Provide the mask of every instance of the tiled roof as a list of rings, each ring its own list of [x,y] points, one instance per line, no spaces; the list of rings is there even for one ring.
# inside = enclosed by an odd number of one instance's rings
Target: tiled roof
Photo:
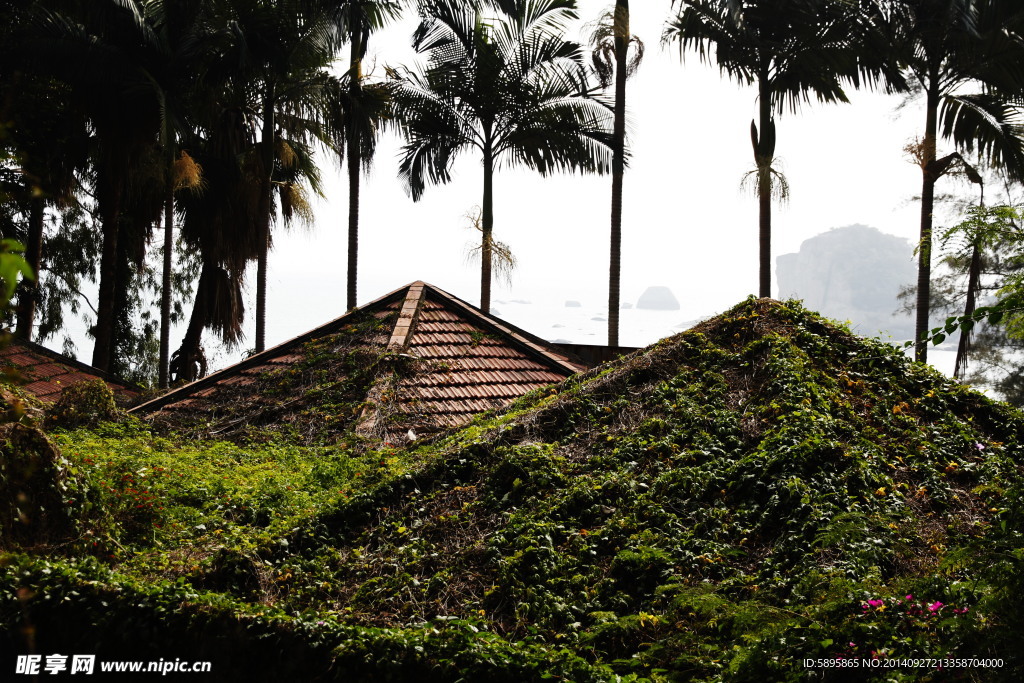
[[[420,435],[463,424],[479,412],[504,406],[530,390],[557,382],[587,367],[566,352],[431,285],[417,281],[303,335],[133,409],[137,414],[162,415],[241,415],[240,407],[247,405],[254,411],[265,403],[267,412],[292,400],[297,410],[309,405],[305,397],[268,396],[258,385],[299,366],[306,372],[309,345],[326,339],[332,349],[352,341],[351,330],[371,317],[383,322],[383,327],[358,342],[373,352],[367,359],[389,358],[388,369],[375,376],[360,401],[364,406],[348,425],[363,434],[385,439],[414,430]],[[272,419],[281,421],[293,418],[278,411]],[[340,341],[331,336],[350,334]]]
[[[16,371],[24,382],[20,388],[46,402],[56,402],[63,390],[82,381],[102,378],[118,398],[129,400],[136,398],[140,393],[138,389],[116,379],[108,373],[57,353],[38,344],[13,338],[6,347],[0,348],[0,369]]]

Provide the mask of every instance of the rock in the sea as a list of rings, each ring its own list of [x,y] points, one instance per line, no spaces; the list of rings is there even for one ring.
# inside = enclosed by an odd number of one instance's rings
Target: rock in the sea
[[[581,303],[579,301],[573,300],[567,300],[565,303],[565,307],[571,307],[576,308],[581,307]]]
[[[643,293],[637,303],[637,309],[658,310],[679,310],[680,304],[670,289],[664,286],[651,286]]]
[[[914,283],[917,274],[912,245],[906,240],[863,225],[852,225],[831,230],[804,241],[798,253],[780,255],[777,259],[776,275],[779,288],[779,299],[797,298],[803,300],[806,307],[838,320],[849,320],[857,333],[871,336],[883,331],[900,338],[913,337],[914,321],[909,315],[895,314],[900,305],[897,296],[903,286]]]

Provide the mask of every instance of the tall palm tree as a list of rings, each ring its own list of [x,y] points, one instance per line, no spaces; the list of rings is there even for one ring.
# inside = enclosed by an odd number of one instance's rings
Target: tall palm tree
[[[622,197],[625,163],[625,123],[626,81],[635,71],[643,57],[644,44],[630,32],[628,0],[617,0],[614,10],[606,13],[599,22],[591,37],[593,49],[593,62],[602,86],[606,88],[614,81],[615,91],[613,137],[610,264],[609,269],[608,345],[614,347],[619,345]],[[628,54],[631,45],[633,49],[632,59]]]
[[[339,18],[350,49],[349,71],[347,75],[349,95],[344,124],[349,187],[348,249],[347,260],[347,309],[355,309],[357,302],[358,249],[360,181],[360,172],[369,168],[375,151],[378,128],[386,108],[386,96],[380,87],[365,86],[362,63],[366,54],[369,34],[381,28],[400,15],[401,5],[393,0],[343,0]]]
[[[183,147],[183,142],[195,131],[201,78],[208,61],[213,58],[214,40],[205,7],[201,0],[180,0],[174,3],[146,0],[143,7],[147,21],[152,27],[154,42],[158,48],[152,70],[160,87],[158,93],[161,111],[159,136],[162,189],[163,257],[160,292],[159,353],[157,380],[159,388],[167,388],[169,379],[170,336],[175,216],[175,194],[183,190],[200,191],[202,187],[202,170]],[[205,82],[202,87],[209,87],[211,83]]]
[[[926,363],[929,311],[935,183],[953,167],[961,152],[977,151],[985,160],[1008,169],[1017,178],[1024,177],[1024,128],[1019,103],[1024,95],[1024,42],[1020,33],[1024,11],[1014,0],[907,0],[894,6],[886,24],[896,60],[901,64],[913,91],[925,95],[925,131],[914,151],[922,171],[921,207],[917,296],[915,360]],[[937,149],[940,136],[952,142],[956,152],[939,157]]]
[[[343,108],[340,83],[327,72],[341,45],[341,36],[337,29],[337,13],[331,2],[320,0],[229,0],[236,8],[235,19],[244,39],[238,43],[246,72],[254,88],[261,123],[259,180],[261,184],[258,223],[260,251],[257,261],[257,302],[255,351],[265,349],[267,253],[271,242],[270,227],[273,211],[273,178],[280,132],[302,140],[314,139],[337,151],[340,129],[336,114]]]
[[[189,143],[204,171],[205,192],[180,198],[185,217],[181,232],[185,241],[199,251],[202,266],[193,309],[183,342],[171,361],[176,380],[193,380],[202,364],[201,336],[204,329],[213,329],[229,346],[240,342],[244,311],[241,294],[247,262],[257,260],[257,352],[265,347],[267,251],[270,245],[270,225],[277,215],[275,189],[281,192],[283,216],[287,222],[296,207],[295,185],[308,180],[317,192],[318,175],[305,143],[316,140],[337,153],[341,127],[338,119],[344,92],[342,83],[325,70],[337,46],[336,26],[329,4],[312,1],[226,0],[214,4],[209,19],[221,41],[215,50],[216,60],[203,74],[198,135]]]
[[[481,310],[489,312],[491,293],[494,170],[502,163],[518,162],[545,174],[560,170],[607,172],[613,144],[610,107],[587,85],[581,46],[563,39],[565,30],[577,17],[573,0],[425,0],[421,5],[422,21],[413,38],[416,49],[429,55],[425,72],[403,71],[394,82],[395,111],[406,136],[399,170],[415,201],[420,198],[427,184],[449,182],[451,165],[461,152],[473,149],[481,153],[483,168],[481,267]]]
[[[202,130],[186,142],[203,170],[205,192],[184,194],[178,200],[178,208],[182,213],[181,238],[199,254],[202,265],[189,322],[181,345],[170,358],[169,374],[172,381],[197,379],[204,364],[201,345],[203,329],[213,329],[229,347],[241,341],[245,313],[242,292],[247,265],[260,253],[258,219],[260,184],[251,181],[258,171],[254,125],[244,108],[226,105],[212,90],[208,95],[217,102],[206,105],[213,109],[222,106],[216,116],[204,117]]]
[[[774,166],[776,142],[775,115],[786,109],[793,111],[813,97],[823,103],[848,102],[843,83],[858,84],[861,77],[874,69],[858,40],[866,34],[858,6],[841,0],[710,0],[672,0],[681,7],[678,15],[669,21],[663,37],[665,42],[677,42],[681,52],[695,50],[703,62],[716,63],[723,74],[740,83],[757,86],[758,116],[750,126],[759,204],[759,297],[771,296],[771,203],[773,192],[780,196],[785,189],[784,180]]]

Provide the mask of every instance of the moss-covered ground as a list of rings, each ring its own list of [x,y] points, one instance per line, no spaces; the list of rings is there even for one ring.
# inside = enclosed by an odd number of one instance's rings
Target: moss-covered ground
[[[76,528],[67,538],[31,541],[0,529],[7,552],[0,557],[0,647],[7,652],[91,652],[110,659],[211,659],[218,680],[517,681],[548,679],[582,681],[1019,680],[1024,678],[1024,623],[1019,606],[1024,586],[1024,416],[909,360],[891,346],[860,338],[794,304],[752,299],[692,330],[526,398],[432,443],[402,449],[304,445],[282,438],[259,444],[195,441],[127,419],[74,430],[51,428],[50,441],[59,448],[62,501]],[[1002,666],[805,667],[805,660],[856,661],[915,659],[999,660]]]

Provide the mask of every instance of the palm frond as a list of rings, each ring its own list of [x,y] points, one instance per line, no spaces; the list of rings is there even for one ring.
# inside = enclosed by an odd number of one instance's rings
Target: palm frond
[[[971,95],[950,95],[944,98],[940,112],[943,137],[952,140],[959,150],[976,151],[980,157],[1004,169],[1016,180],[1024,180],[1024,110],[1021,105],[996,94],[975,94]]]

